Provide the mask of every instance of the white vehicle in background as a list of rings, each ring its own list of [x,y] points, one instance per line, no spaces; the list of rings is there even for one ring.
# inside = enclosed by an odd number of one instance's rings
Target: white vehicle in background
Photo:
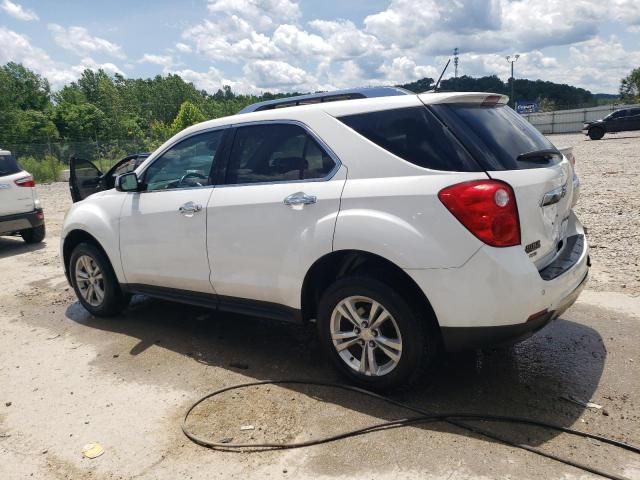
[[[572,162],[522,117],[506,106],[507,96],[484,93],[431,93],[416,95],[390,88],[378,96],[369,91],[336,92],[281,99],[252,105],[237,115],[204,122],[176,134],[132,171],[116,177],[115,188],[95,193],[74,204],[64,221],[61,248],[64,270],[82,305],[95,316],[115,315],[123,309],[133,293],[280,320],[316,323],[323,349],[338,369],[354,382],[367,388],[382,389],[413,381],[441,348],[452,351],[524,339],[563,313],[574,302],[587,281],[589,263],[587,242],[581,225],[572,210],[578,196]],[[73,192],[95,191],[96,170],[84,165],[81,172],[71,172]]]
[[[32,175],[21,169],[11,152],[4,150],[0,150],[0,235],[20,235],[26,243],[37,243],[43,241],[45,234],[44,216],[35,186],[35,181]]]

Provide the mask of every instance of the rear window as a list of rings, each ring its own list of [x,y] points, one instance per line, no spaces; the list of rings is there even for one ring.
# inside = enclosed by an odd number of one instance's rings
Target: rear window
[[[479,171],[483,170],[451,133],[435,116],[424,107],[407,108],[365,113],[340,117],[339,120],[360,134],[387,151],[405,160],[421,167],[437,170],[452,171]]]
[[[454,105],[438,104],[430,107],[454,132],[461,141],[472,153],[477,161],[488,171],[512,170],[547,167],[561,161],[562,156],[548,139],[524,118],[507,106],[490,107],[477,105]]]
[[[12,155],[0,155],[0,176],[10,175],[17,173],[21,171],[21,169],[18,165],[15,159]]]

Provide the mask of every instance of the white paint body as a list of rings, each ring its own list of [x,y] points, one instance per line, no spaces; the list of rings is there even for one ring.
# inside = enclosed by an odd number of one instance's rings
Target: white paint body
[[[557,167],[497,172],[448,172],[425,169],[397,157],[364,138],[335,118],[343,115],[453,101],[453,97],[472,99],[479,95],[438,93],[343,101],[249,113],[208,121],[189,128],[170,139],[135,170],[140,177],[162,152],[190,134],[217,127],[234,126],[257,121],[298,121],[325,142],[342,165],[328,180],[202,187],[167,191],[125,193],[112,190],[95,194],[71,207],[65,220],[61,243],[72,230],[81,229],[93,235],[104,248],[121,283],[139,283],[269,302],[300,309],[302,284],[310,267],[321,257],[338,250],[358,250],[379,255],[405,270],[424,292],[434,308],[439,325],[450,327],[484,327],[524,323],[529,316],[546,308],[552,310],[578,286],[587,273],[587,248],[572,269],[551,281],[543,281],[538,270],[553,259],[557,236],[583,232],[581,225],[571,210],[572,190],[551,211],[539,206],[543,194],[572,178],[574,170],[566,158]],[[441,203],[437,195],[442,188],[461,182],[492,177],[509,183],[515,191],[520,219],[522,245],[505,248],[490,247],[471,234]],[[283,198],[298,191],[318,197],[316,204],[293,207],[283,204]],[[189,218],[178,213],[178,208],[189,200],[202,205],[203,209]],[[541,239],[540,255],[530,259],[523,246],[537,239]],[[553,222],[559,214],[563,218],[560,226]]]
[[[10,175],[0,176],[0,217],[22,213],[33,212],[36,208],[40,208],[40,203],[37,192],[36,187],[25,187],[16,185],[15,181],[31,176],[27,171],[21,171]]]

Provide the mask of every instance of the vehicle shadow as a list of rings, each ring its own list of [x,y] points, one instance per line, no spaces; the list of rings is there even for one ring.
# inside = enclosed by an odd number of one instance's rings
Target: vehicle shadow
[[[640,138],[639,136],[622,136],[616,135],[614,136],[603,137],[600,141],[619,140],[628,139],[636,139]]]
[[[607,353],[599,333],[593,329],[572,321],[570,312],[519,345],[483,351],[445,356],[418,387],[389,395],[394,399],[434,413],[463,412],[526,417],[566,427],[571,426],[582,414],[584,407],[563,399],[568,396],[589,400],[595,391],[601,377]],[[322,356],[315,334],[310,328],[218,312],[136,296],[133,303],[119,318],[107,319],[92,317],[77,302],[66,309],[67,318],[85,326],[129,336],[140,340],[129,353],[136,356],[151,346],[157,345],[194,359],[202,364],[239,372],[256,380],[306,379],[315,381],[344,383]],[[385,421],[414,414],[349,392],[326,388],[309,388],[298,385],[284,385],[289,389]],[[489,425],[489,429],[513,441],[539,445],[556,436],[556,431],[521,425]],[[477,435],[448,424],[432,423],[416,427],[473,436]]]
[[[46,243],[27,244],[23,241],[21,237],[0,237],[0,260],[7,257],[32,252],[46,247]]]

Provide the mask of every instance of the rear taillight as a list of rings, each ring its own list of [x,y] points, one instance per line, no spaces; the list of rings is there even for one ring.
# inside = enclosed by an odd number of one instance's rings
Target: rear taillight
[[[35,187],[36,183],[33,177],[32,176],[28,176],[15,180],[14,182],[17,186],[22,187]]]
[[[461,183],[445,188],[439,192],[438,197],[445,206],[469,231],[486,244],[496,247],[508,247],[520,244],[520,229],[515,196],[512,187],[503,182],[492,180],[480,180]]]

